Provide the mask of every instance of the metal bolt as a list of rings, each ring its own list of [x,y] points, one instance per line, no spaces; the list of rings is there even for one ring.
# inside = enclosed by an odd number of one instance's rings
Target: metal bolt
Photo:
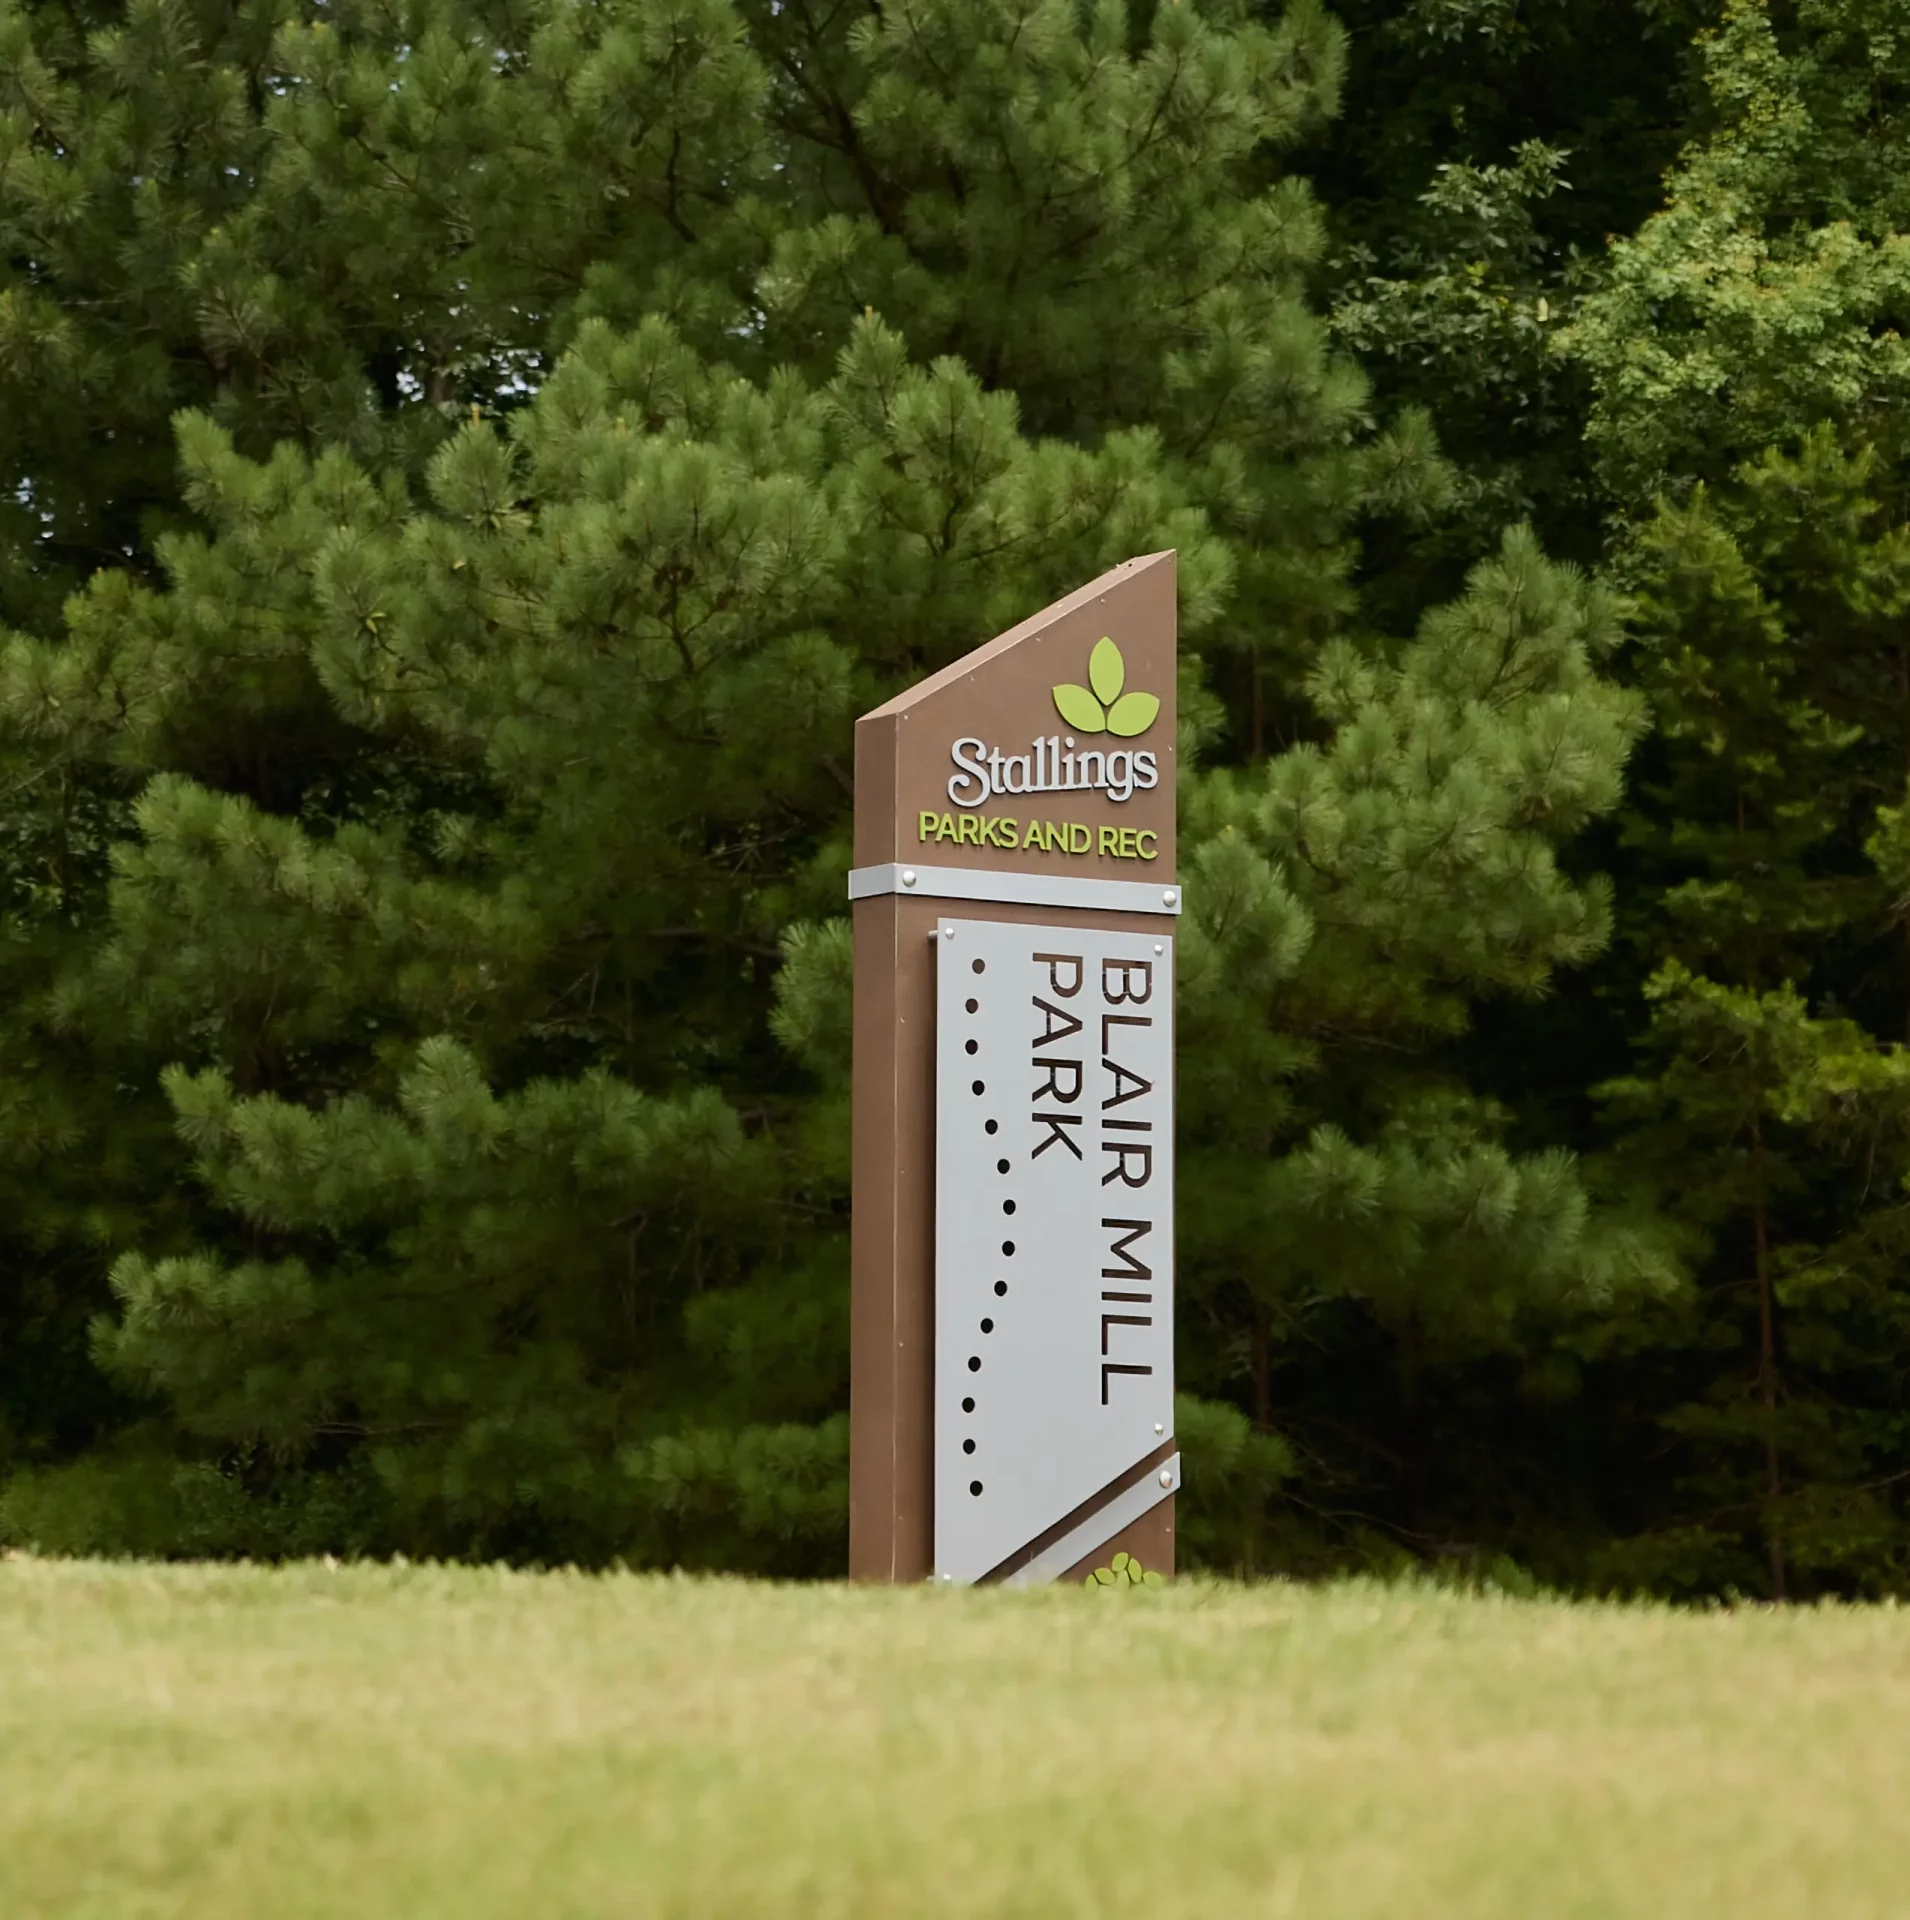
[[[1158,1422],[1154,1424],[1154,1432],[1158,1435],[1164,1434],[1164,1424]]]
[[[905,887],[912,887],[916,884],[917,878],[916,872],[911,869],[905,869],[901,876],[902,882]]]
[[[1164,944],[1156,942],[1153,949],[1156,954],[1159,955],[1164,953]]]
[[[955,936],[955,930],[952,926],[943,929],[943,937],[948,940],[952,940]]]
[[[1166,906],[1171,907],[1175,904],[1177,896],[1176,889],[1166,889],[1163,894],[1163,901]],[[906,882],[911,876],[904,875]]]
[[[1163,1469],[1159,1475],[1159,1483],[1164,1488],[1173,1488],[1173,1475],[1171,1470]]]

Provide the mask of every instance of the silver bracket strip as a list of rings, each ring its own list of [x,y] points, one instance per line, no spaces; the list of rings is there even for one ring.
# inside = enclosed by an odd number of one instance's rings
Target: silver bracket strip
[[[1135,1484],[1127,1488],[1020,1569],[1005,1577],[1001,1584],[1008,1588],[1051,1582],[1180,1488],[1182,1458],[1177,1452]]]
[[[848,876],[848,896],[852,901],[892,894],[1030,906],[1177,915],[1182,912],[1182,890],[1178,885],[1096,879],[1033,872],[927,866],[895,862],[853,869]]]

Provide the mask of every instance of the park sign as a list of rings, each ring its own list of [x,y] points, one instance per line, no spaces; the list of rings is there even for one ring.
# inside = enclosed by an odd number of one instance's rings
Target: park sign
[[[1180,893],[1175,871],[1175,561],[1164,552],[1126,562],[862,718],[857,725],[854,902],[853,1240],[850,1565],[855,1578],[1013,1584],[1079,1575],[1118,1551],[1170,1573],[1179,1464],[1173,1420],[1173,964]]]

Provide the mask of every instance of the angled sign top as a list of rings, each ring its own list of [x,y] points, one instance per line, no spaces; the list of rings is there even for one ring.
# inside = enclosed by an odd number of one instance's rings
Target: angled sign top
[[[1121,880],[1171,881],[1174,870],[1175,724],[1175,555],[1163,552],[1125,563],[864,717],[858,728],[856,865],[914,861],[938,867],[986,867]]]

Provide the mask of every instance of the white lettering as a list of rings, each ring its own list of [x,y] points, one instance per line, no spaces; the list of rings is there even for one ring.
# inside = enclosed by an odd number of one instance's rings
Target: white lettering
[[[951,751],[951,757],[958,771],[947,783],[947,793],[953,805],[968,808],[980,806],[990,796],[985,743],[976,737],[956,740]]]
[[[1158,756],[1153,750],[1076,750],[1073,736],[1036,736],[1028,752],[1009,755],[973,736],[954,741],[950,757],[956,770],[947,783],[948,797],[955,806],[972,810],[993,796],[1061,791],[1101,790],[1113,802],[1124,803],[1137,792],[1153,791],[1159,784]]]

